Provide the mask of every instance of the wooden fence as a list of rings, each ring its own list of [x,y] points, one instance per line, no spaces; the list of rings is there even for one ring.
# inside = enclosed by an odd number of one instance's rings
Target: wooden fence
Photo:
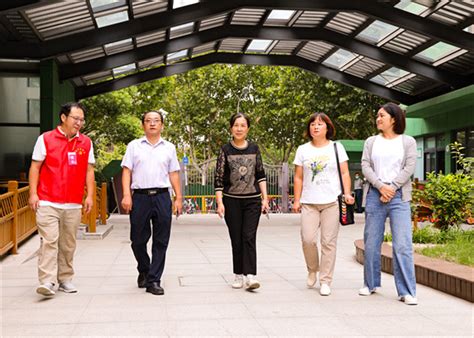
[[[18,181],[8,181],[8,184],[0,184],[1,187],[8,188],[8,192],[0,195],[0,256],[10,251],[12,254],[16,254],[18,249],[18,244],[26,239],[37,230],[35,214],[29,207],[28,203],[29,197],[29,186],[18,189]],[[87,225],[89,232],[96,232],[96,225],[98,220],[102,224],[106,224],[107,216],[107,188],[105,182],[99,187],[95,187],[96,192],[91,213],[82,216],[81,222]]]
[[[28,207],[29,191],[29,186],[18,189],[18,181],[9,181],[7,185],[8,189],[7,193],[0,195],[0,256],[11,250],[11,253],[17,254],[18,244],[27,238],[36,231],[36,226],[35,213]]]

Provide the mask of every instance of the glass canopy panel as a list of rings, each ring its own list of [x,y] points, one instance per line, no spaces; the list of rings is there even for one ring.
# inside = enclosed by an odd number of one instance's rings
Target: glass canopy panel
[[[429,8],[425,6],[417,3],[410,0],[403,0],[394,6],[394,7],[405,11],[413,14],[418,15],[425,11],[425,10]]]
[[[171,61],[179,59],[187,55],[187,49],[176,52],[168,54],[167,59],[169,61]]]
[[[406,71],[395,67],[393,67],[372,78],[369,80],[371,81],[379,84],[386,85],[402,77],[406,76],[409,72]]]
[[[104,45],[105,48],[108,49],[114,48],[122,46],[131,44],[132,43],[132,39],[130,38],[128,39],[126,39],[122,40],[107,44]]]
[[[342,49],[338,49],[338,50],[325,60],[322,63],[333,68],[339,69],[358,56],[358,55],[346,50]]]
[[[199,0],[174,0],[173,3],[173,9],[174,9],[191,5],[199,2]]]
[[[114,76],[115,76],[129,72],[135,70],[136,68],[134,63],[133,63],[131,64],[130,64],[114,68],[113,67],[113,72]]]
[[[103,10],[110,9],[121,6],[126,4],[126,0],[90,0],[90,4],[92,9],[94,12],[98,12]]]
[[[95,18],[97,23],[97,25],[99,28],[112,25],[129,20],[127,11],[122,11],[120,12],[108,15],[97,17]]]
[[[415,55],[415,57],[420,58],[427,61],[431,63],[436,61],[460,49],[460,48],[443,42],[439,42]]]
[[[178,31],[192,31],[193,29],[194,24],[192,21],[191,23],[187,23],[177,26],[171,27],[170,30],[171,33]]]
[[[267,19],[267,20],[271,20],[286,21],[290,19],[293,15],[296,12],[293,10],[272,10],[270,14]]]
[[[396,30],[399,27],[389,24],[385,23],[381,21],[376,20],[361,32],[356,37],[374,44],[377,43]]]
[[[273,41],[274,40],[270,40],[256,39],[257,40],[252,40],[247,49],[247,51],[254,52],[265,52],[270,45]]]

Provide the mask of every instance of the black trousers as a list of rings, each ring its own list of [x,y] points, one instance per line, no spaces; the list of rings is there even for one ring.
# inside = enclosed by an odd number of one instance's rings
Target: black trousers
[[[261,212],[261,197],[251,198],[232,198],[224,195],[223,200],[225,211],[225,220],[228,227],[232,245],[233,263],[233,270],[235,274],[249,274],[256,275],[257,271],[256,262],[256,234]]]
[[[164,269],[166,253],[169,241],[170,235],[172,215],[172,205],[169,193],[160,193],[155,195],[133,194],[132,199],[133,203],[130,215],[131,231],[130,236],[132,249],[137,262],[137,268],[139,272],[148,274],[148,282],[160,282],[162,274]],[[147,244],[152,234],[152,254],[151,263],[147,250]],[[151,228],[150,220],[152,224]]]
[[[363,190],[361,189],[356,189],[354,190],[355,196],[356,212],[358,213],[362,213],[363,211],[362,202],[363,204]]]

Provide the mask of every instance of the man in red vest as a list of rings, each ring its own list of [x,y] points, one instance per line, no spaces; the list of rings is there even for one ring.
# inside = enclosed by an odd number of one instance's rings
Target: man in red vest
[[[59,282],[59,290],[68,293],[78,292],[71,282],[74,274],[73,265],[73,258],[76,246],[76,234],[81,218],[81,213],[85,185],[87,189],[87,196],[84,202],[84,208],[86,213],[90,212],[93,204],[94,178],[94,165],[95,161],[92,143],[88,137],[79,133],[84,124],[84,107],[79,103],[68,103],[62,106],[59,114],[61,123],[57,128],[39,136],[34,148],[29,175],[30,194],[29,205],[36,213],[37,224],[41,242],[39,251],[38,270],[40,285],[35,292],[47,297],[55,295],[55,285]]]

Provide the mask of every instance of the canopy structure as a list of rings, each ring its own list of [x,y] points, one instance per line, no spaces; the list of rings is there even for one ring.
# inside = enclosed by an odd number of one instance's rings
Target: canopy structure
[[[74,85],[77,100],[216,63],[296,66],[337,82],[360,88],[385,98],[409,105],[464,87],[474,83],[474,1],[441,1],[309,0],[208,0],[165,0],[159,1],[119,0],[50,1],[6,0],[0,1],[0,71],[30,71],[35,62],[11,62],[12,59],[29,61],[52,59],[57,60],[60,80],[70,80]]]

